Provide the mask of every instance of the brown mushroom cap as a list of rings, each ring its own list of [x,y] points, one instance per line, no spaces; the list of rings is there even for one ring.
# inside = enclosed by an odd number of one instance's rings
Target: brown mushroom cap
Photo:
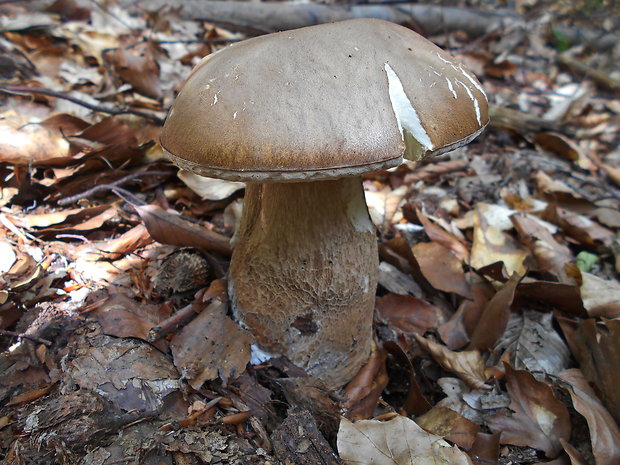
[[[467,143],[481,132],[488,122],[487,101],[481,86],[473,75],[440,48],[405,27],[375,19],[357,19],[267,35],[237,43],[208,56],[193,70],[170,111],[161,135],[161,144],[177,164],[202,175],[234,180],[266,182],[298,181],[353,176],[399,165],[404,157],[414,159],[447,151]]]

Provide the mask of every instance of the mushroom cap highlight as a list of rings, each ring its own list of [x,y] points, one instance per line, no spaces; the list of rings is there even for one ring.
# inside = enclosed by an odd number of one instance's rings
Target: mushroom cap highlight
[[[448,151],[467,143],[483,131],[489,120],[486,95],[474,75],[440,48],[409,29],[389,22],[373,19],[355,19],[266,35],[236,43],[206,57],[196,66],[185,83],[169,113],[161,134],[161,145],[175,163],[201,175],[232,180],[263,182],[288,182],[331,179],[358,175],[400,165],[404,157],[413,160]]]

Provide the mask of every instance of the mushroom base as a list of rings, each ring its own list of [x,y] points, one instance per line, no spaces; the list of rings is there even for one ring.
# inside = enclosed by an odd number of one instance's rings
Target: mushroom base
[[[237,318],[251,330],[263,350],[284,355],[311,375],[322,380],[332,387],[340,387],[351,379],[368,358],[372,336],[372,326],[378,268],[377,239],[366,205],[361,180],[355,177],[326,181],[279,184],[265,184],[251,183],[247,185],[242,220],[230,267],[229,290],[233,310]]]

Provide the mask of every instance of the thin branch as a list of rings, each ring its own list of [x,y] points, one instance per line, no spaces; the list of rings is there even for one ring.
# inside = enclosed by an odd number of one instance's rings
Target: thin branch
[[[0,336],[8,336],[20,338],[30,340],[44,345],[48,347],[52,345],[51,341],[34,336],[32,336],[25,334],[7,330],[0,329]]]
[[[78,201],[84,198],[90,197],[95,194],[109,190],[113,190],[118,187],[139,177],[151,175],[156,176],[170,175],[174,173],[167,171],[145,171],[143,172],[132,173],[111,183],[101,184],[80,193],[58,200],[57,204],[64,206]]]
[[[66,100],[95,111],[114,115],[131,114],[142,117],[161,125],[165,120],[154,114],[128,108],[113,108],[105,106],[95,105],[64,93],[55,91],[49,89],[24,86],[0,86],[0,92],[12,95],[20,95],[37,94]]]

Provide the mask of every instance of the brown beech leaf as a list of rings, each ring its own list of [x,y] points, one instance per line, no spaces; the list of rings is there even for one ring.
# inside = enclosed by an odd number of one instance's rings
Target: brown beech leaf
[[[515,369],[525,369],[531,372],[542,372],[548,374],[555,375],[568,367],[570,360],[570,352],[566,344],[554,328],[552,324],[552,314],[525,309],[520,313],[511,313],[509,322],[506,330],[495,346],[493,353],[487,362],[491,366],[502,360],[509,361]]]
[[[116,238],[106,242],[96,244],[99,254],[98,260],[117,260],[126,255],[133,252],[137,249],[145,246],[151,243],[153,240],[143,224],[139,224]]]
[[[497,262],[503,262],[509,274],[517,273],[520,275],[525,275],[525,267],[524,262],[530,253],[517,243],[517,241],[498,227],[491,224],[491,218],[487,218],[482,211],[477,209],[474,216],[474,237],[471,251],[470,264],[473,268],[478,269]]]
[[[441,436],[467,450],[473,445],[480,429],[479,425],[467,419],[451,409],[437,406],[424,414],[416,418],[416,423],[428,432]]]
[[[598,395],[616,421],[620,423],[620,392],[618,388],[620,384],[620,319],[598,321],[594,319],[588,319],[577,324],[577,331],[572,327],[573,323],[565,320],[559,319],[563,331],[572,352],[586,378],[596,387]]]
[[[534,280],[526,277],[517,288],[517,295],[521,298],[531,300],[537,303],[541,302],[552,306],[563,312],[573,315],[582,317],[587,316],[580,297],[578,286],[573,284]]]
[[[44,162],[49,159],[61,158],[67,155],[69,150],[69,144],[61,131],[41,124],[41,118],[34,115],[18,115],[12,109],[7,112],[0,114],[0,158],[0,162],[6,162],[17,165],[26,165],[39,161]],[[20,111],[24,111],[24,107],[20,105]]]
[[[117,75],[122,81],[130,84],[135,90],[143,95],[159,100],[162,96],[162,92],[160,86],[160,73],[158,64],[153,55],[151,46],[147,43],[143,43],[131,48],[118,48],[108,51],[105,55],[106,60],[112,65]]]
[[[438,322],[439,309],[423,300],[413,296],[390,293],[377,300],[376,307],[379,314],[387,323],[391,327],[396,328],[408,333],[416,333],[423,334],[427,331],[436,327]]]
[[[243,372],[251,357],[251,346],[253,339],[250,333],[240,327],[226,315],[228,305],[217,298],[171,340],[171,347],[175,366],[187,379],[190,385],[196,389],[200,389],[204,382],[219,377],[226,384],[230,378],[234,379]]]
[[[604,317],[611,318],[620,317],[620,282],[614,279],[610,280],[605,280],[587,272],[581,272],[581,280],[580,293],[583,304],[587,311],[589,316],[594,317]]]
[[[509,318],[511,305],[513,301],[516,288],[519,282],[520,277],[515,273],[499,290],[487,304],[475,329],[471,337],[469,348],[474,349],[487,350],[491,349],[504,332],[506,328]]]
[[[424,242],[416,244],[413,248],[413,253],[420,266],[422,273],[432,286],[445,292],[455,293],[468,299],[472,299],[472,293],[466,280],[461,261],[447,248],[438,243],[432,242]]]
[[[591,160],[586,156],[581,148],[573,141],[561,133],[551,132],[540,132],[535,134],[533,139],[536,144],[546,151],[567,160],[571,161],[584,170],[593,170],[595,167]]]
[[[416,335],[417,341],[433,358],[441,367],[457,376],[464,381],[471,387],[475,389],[489,389],[492,387],[485,383],[488,378],[486,372],[485,363],[479,351],[478,350],[455,352],[450,350],[446,347],[432,341]]]
[[[461,261],[467,261],[469,258],[469,251],[466,245],[461,242],[456,236],[434,223],[416,207],[416,213],[424,228],[425,232],[434,243],[440,244],[448,249]]]
[[[539,270],[553,273],[557,277],[565,278],[564,267],[565,264],[573,261],[573,255],[568,247],[557,242],[549,230],[541,224],[540,220],[534,219],[535,217],[525,214],[520,213],[511,216],[511,219],[523,242],[527,244],[536,260]]]
[[[543,219],[551,222],[561,227],[564,233],[583,244],[587,246],[594,247],[601,244],[609,248],[614,243],[615,235],[612,231],[604,227],[587,217],[550,204],[542,215]]]
[[[559,462],[565,456],[562,456],[555,460],[558,460],[558,465],[575,465],[587,465],[587,463],[584,459],[581,453],[573,446],[565,440],[560,440],[561,443],[569,459],[562,462]],[[554,465],[553,462],[550,464]]]
[[[72,227],[99,215],[109,209],[111,205],[98,205],[98,206],[55,211],[47,213],[32,214],[25,216],[18,221],[16,221],[20,226],[28,228],[41,228],[58,227],[58,225],[68,225]]]
[[[431,409],[431,405],[422,392],[416,378],[414,368],[409,357],[401,347],[400,345],[393,341],[385,341],[383,347],[393,358],[391,366],[393,369],[398,370],[398,377],[391,382],[398,385],[395,389],[402,393],[406,388],[406,393],[402,408],[410,415],[416,416],[422,414]],[[407,379],[406,383],[401,382],[403,377]],[[393,387],[388,383],[388,388]],[[387,377],[390,378],[390,372]]]
[[[455,446],[451,446],[439,436],[426,432],[413,421],[400,415],[386,422],[374,420],[364,420],[353,422],[343,418],[341,422],[337,437],[337,446],[340,457],[346,465],[370,464],[375,465],[411,465],[428,464],[473,465],[468,455]]]
[[[591,438],[592,449],[597,465],[615,465],[620,463],[620,429],[610,414],[600,402],[581,371],[577,369],[569,369],[559,374],[560,378],[567,382],[570,386],[569,392],[571,396],[575,410],[586,418]]]
[[[154,205],[147,205],[145,206],[135,206],[136,210],[144,222],[147,229],[153,238],[160,243],[174,245],[193,247],[219,252],[229,256],[232,252],[230,241],[227,237],[194,223],[183,217],[166,211],[159,207]]]
[[[202,176],[187,170],[180,169],[177,175],[190,189],[204,200],[218,201],[226,199],[236,192],[244,188],[245,184],[241,182],[230,181]]]
[[[387,354],[385,350],[378,348],[373,342],[371,353],[367,362],[360,370],[351,382],[346,386],[345,393],[346,400],[345,406],[348,410],[347,417],[352,420],[366,419],[373,416],[376,407],[380,397],[388,381],[386,369],[386,363]]]
[[[554,397],[552,389],[546,384],[535,379],[529,372],[522,370],[515,370],[505,363],[507,385],[507,389],[511,399],[510,408],[514,413],[500,412],[486,419],[490,429],[495,432],[501,432],[501,442],[518,446],[527,446],[544,451],[549,458],[555,458],[562,450],[560,439],[570,440],[571,426],[569,413],[567,407]]]
[[[122,294],[117,294],[112,296],[101,305],[97,307],[93,314],[102,326],[104,333],[116,337],[130,337],[137,338],[147,341],[147,335],[150,329],[155,326],[169,316],[169,312],[162,313],[162,307],[156,305],[142,304]],[[161,339],[156,345],[160,350],[167,351],[167,344]]]
[[[468,451],[475,464],[479,465],[487,463],[497,463],[499,455],[500,437],[500,433],[493,433],[491,434],[479,432],[473,445]]]

